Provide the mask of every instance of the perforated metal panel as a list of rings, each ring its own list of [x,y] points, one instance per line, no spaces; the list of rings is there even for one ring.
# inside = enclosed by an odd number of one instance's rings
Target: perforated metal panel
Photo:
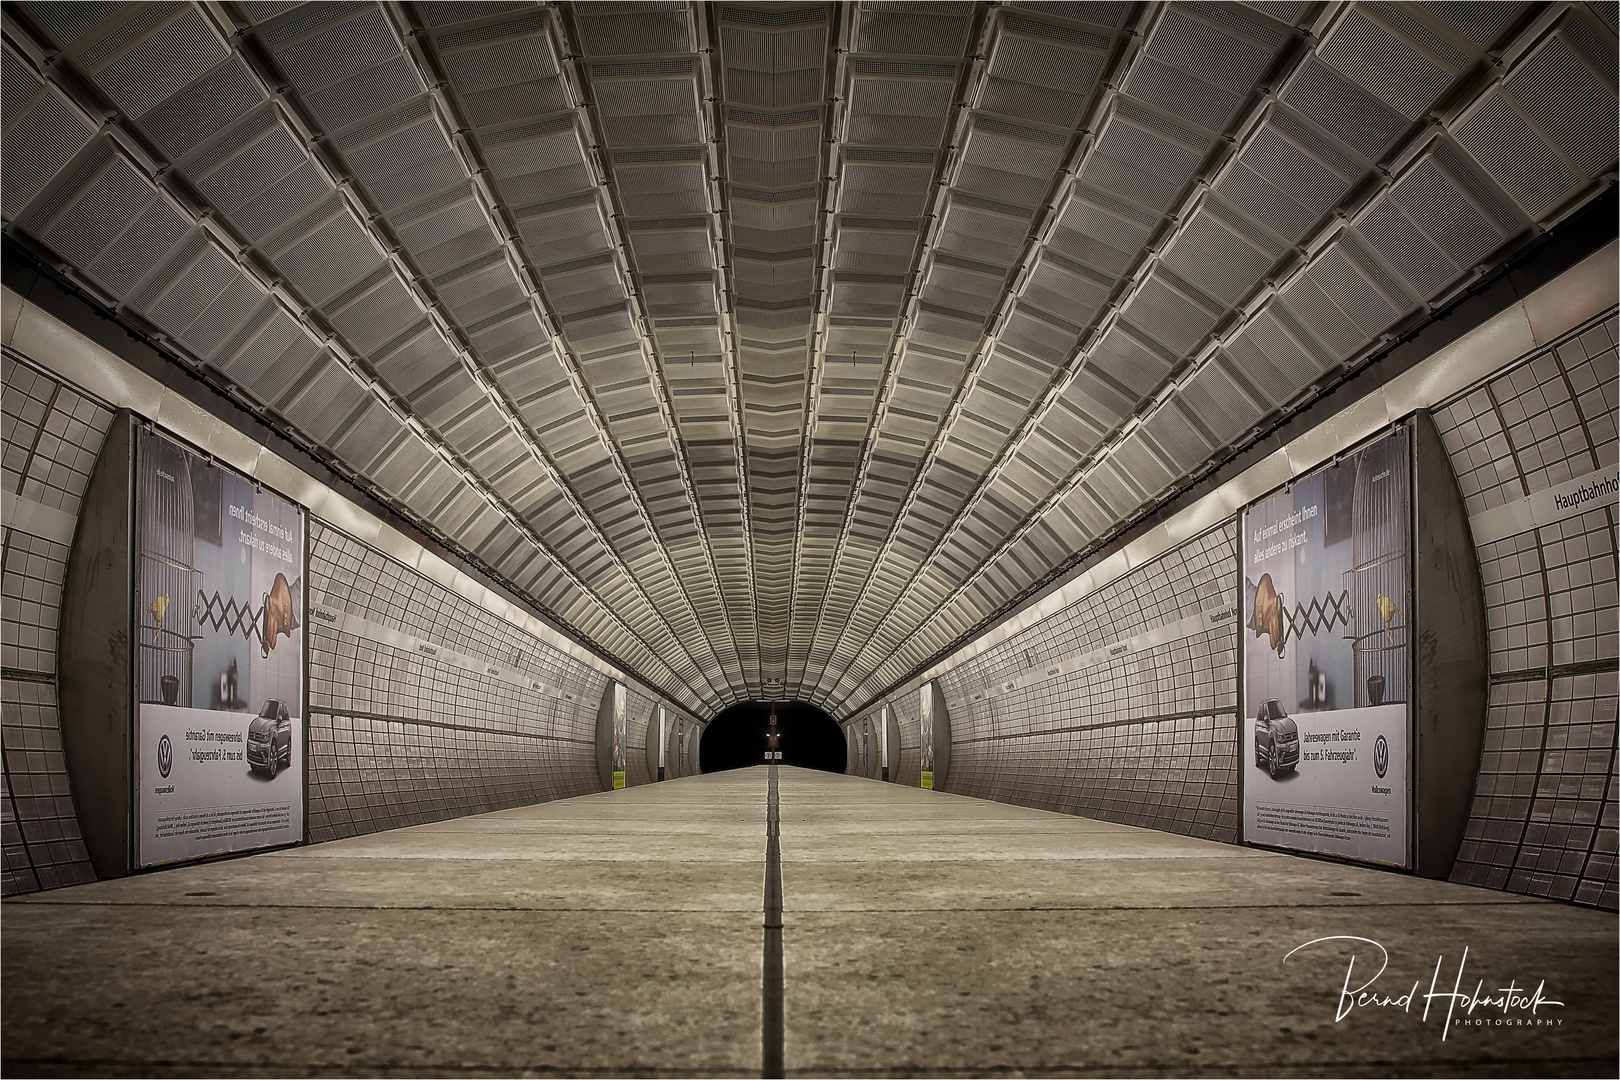
[[[1349,365],[1596,191],[1615,160],[1614,27],[1589,6],[1345,4],[1305,35],[1300,3],[690,6],[675,4],[252,4],[91,7],[19,3],[5,57],[5,219],[102,299],[157,332],[243,402],[261,408],[450,543],[516,582],[694,711],[761,694],[766,683],[832,707],[873,695],[1062,562],[1050,536],[1075,547],[1101,538]]]
[[[1519,60],[1500,85],[1487,93],[1455,122],[1452,129],[1459,143],[1482,164],[1496,182],[1535,221],[1547,220],[1571,199],[1592,185],[1594,178],[1614,167],[1616,115],[1614,44],[1612,38],[1573,11],[1564,18],[1557,30]]]

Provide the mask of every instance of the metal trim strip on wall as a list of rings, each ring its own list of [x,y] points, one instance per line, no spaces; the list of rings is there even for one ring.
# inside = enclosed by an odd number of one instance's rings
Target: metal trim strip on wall
[[[15,529],[30,535],[62,544],[70,544],[77,522],[77,516],[9,491],[0,492],[0,513],[4,517],[6,529]]]
[[[1471,515],[1469,525],[1476,547],[1549,525],[1593,510],[1616,505],[1620,484],[1620,470],[1611,465],[1542,489],[1503,505]]]
[[[353,614],[311,601],[308,606],[312,623],[402,651],[414,657],[438,661],[446,665],[569,702],[579,701],[578,695],[558,687],[530,677],[508,665],[486,657],[454,651],[429,640],[413,636]]]
[[[1070,674],[1126,657],[1166,644],[1195,636],[1234,622],[1238,612],[1236,604],[1223,604],[1159,626],[1128,638],[1120,639],[1093,650],[1071,654],[1042,667],[1024,669],[1026,673],[971,694],[947,699],[947,707],[962,707],[1010,693],[1065,674]]]

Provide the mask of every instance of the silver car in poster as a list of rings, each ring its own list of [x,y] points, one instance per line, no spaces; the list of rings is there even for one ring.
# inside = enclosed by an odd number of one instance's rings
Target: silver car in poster
[[[1255,765],[1266,769],[1274,780],[1282,773],[1296,770],[1300,756],[1300,741],[1296,722],[1285,713],[1277,699],[1267,699],[1258,711],[1255,722]]]
[[[292,764],[292,725],[285,703],[278,699],[267,699],[260,713],[250,724],[247,736],[246,757],[251,770],[265,772],[272,780],[282,768]]]

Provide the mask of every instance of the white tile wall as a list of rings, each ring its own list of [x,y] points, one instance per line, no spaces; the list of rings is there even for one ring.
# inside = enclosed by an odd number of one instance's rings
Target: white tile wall
[[[1485,743],[1471,816],[1453,880],[1616,908],[1616,858],[1617,594],[1615,511],[1611,505],[1478,547],[1490,638],[1491,692]],[[1620,332],[1613,316],[1530,357],[1434,413],[1472,515],[1616,462],[1616,345]]]
[[[0,564],[0,741],[4,754],[3,796],[0,800],[0,829],[4,860],[0,887],[6,895],[95,880],[75,816],[62,748],[57,706],[57,633],[68,546],[12,526],[7,521]],[[3,362],[1,481],[6,492],[76,516],[88,477],[114,412],[58,381],[7,355]]]

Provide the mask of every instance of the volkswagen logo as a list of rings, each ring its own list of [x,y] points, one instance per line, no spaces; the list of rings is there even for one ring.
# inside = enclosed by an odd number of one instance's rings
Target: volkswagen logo
[[[1385,736],[1379,735],[1374,743],[1373,760],[1376,773],[1379,779],[1385,778],[1389,765],[1389,748]]]
[[[160,774],[162,778],[167,778],[171,771],[173,763],[173,750],[170,738],[165,734],[160,738],[157,749],[157,761]]]

